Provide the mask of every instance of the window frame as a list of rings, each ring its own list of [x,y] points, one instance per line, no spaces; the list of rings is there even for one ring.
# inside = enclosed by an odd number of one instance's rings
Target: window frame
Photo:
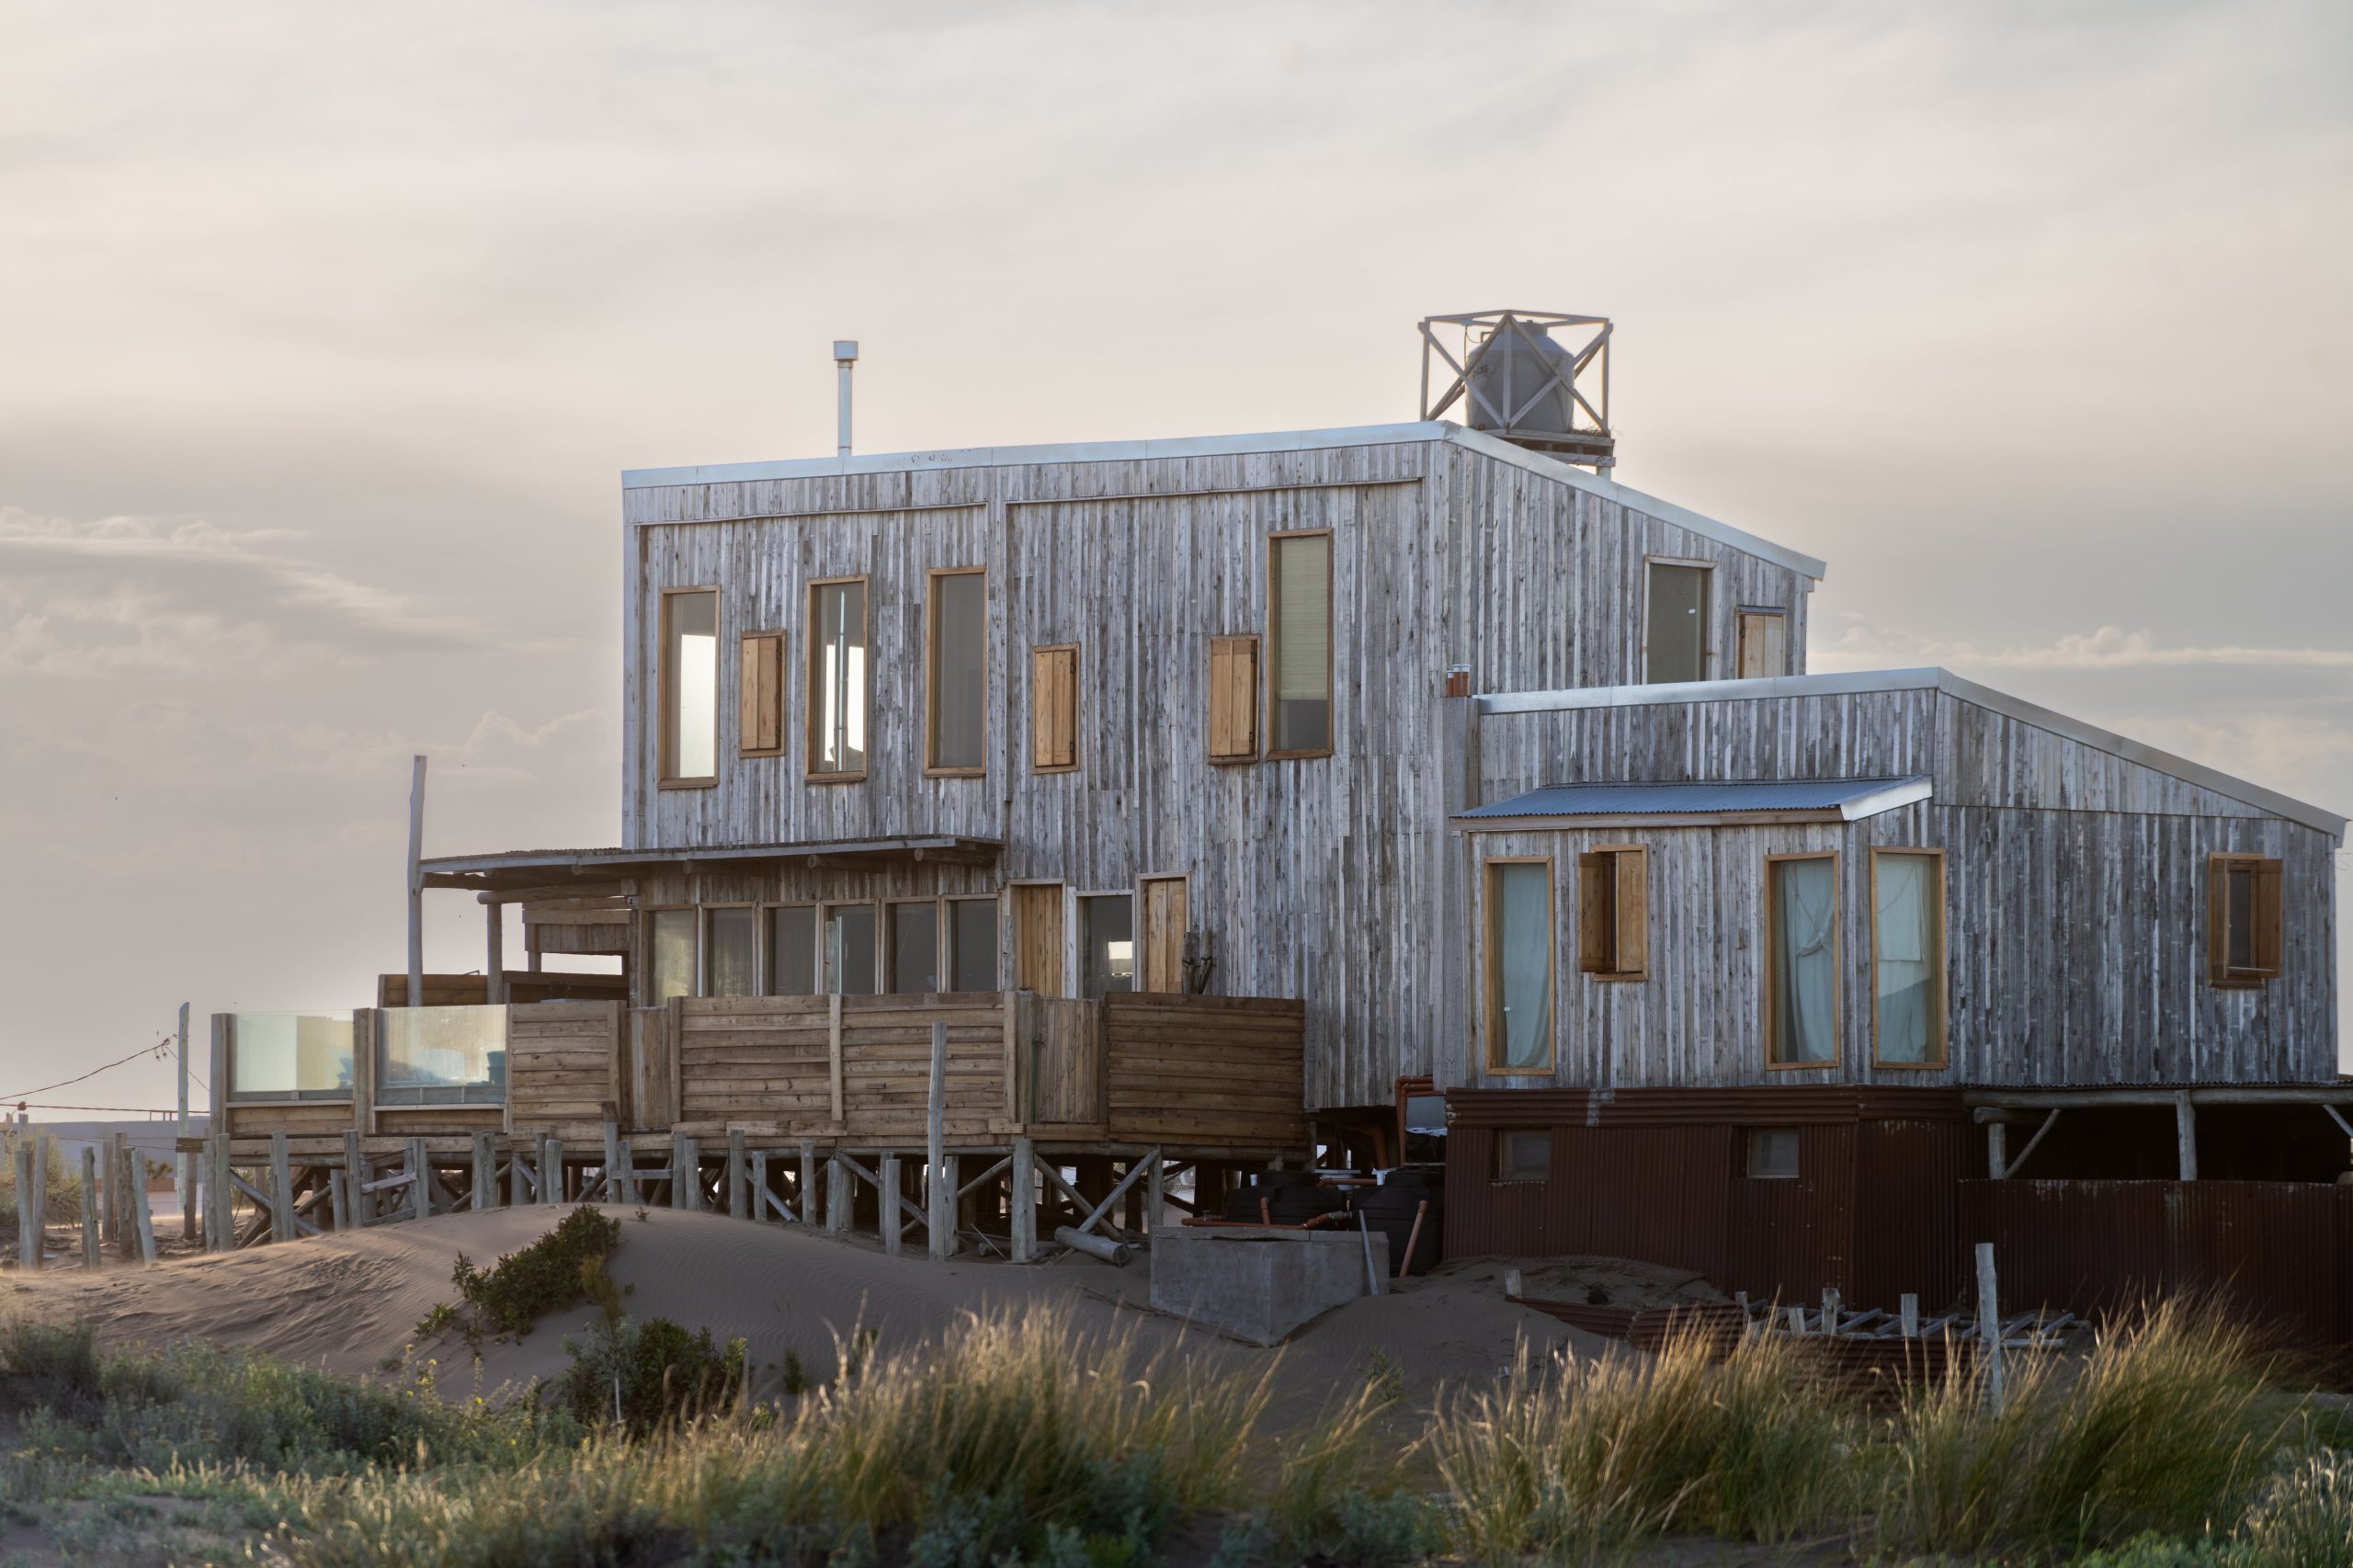
[[[1651,919],[1649,847],[1648,844],[1610,844],[1595,846],[1578,854],[1577,971],[1593,981],[1604,983],[1643,983],[1651,979],[1649,929]],[[1585,863],[1587,856],[1608,856],[1611,860],[1610,873],[1611,956],[1622,958],[1623,943],[1618,939],[1617,913],[1620,906],[1620,885],[1627,858],[1635,859],[1641,882],[1643,922],[1643,964],[1635,970],[1590,968],[1586,962],[1585,879],[1589,872]]]
[[[745,994],[754,997],[764,995],[764,922],[759,903],[748,901],[729,901],[698,905],[696,971],[696,995],[702,998],[719,994],[711,989],[710,968],[715,955],[712,936],[713,914],[732,910],[746,910],[752,915],[752,989]]]
[[[1336,756],[1339,710],[1336,684],[1336,653],[1339,620],[1336,597],[1336,535],[1332,528],[1273,530],[1267,535],[1265,624],[1260,643],[1259,695],[1261,705],[1256,738],[1260,747],[1256,761],[1313,759]],[[1274,745],[1278,699],[1275,687],[1281,654],[1279,634],[1279,570],[1276,564],[1281,541],[1319,536],[1328,541],[1325,554],[1326,646],[1325,680],[1327,713],[1325,745],[1317,749],[1277,749]]]
[[[824,902],[813,900],[763,902],[758,906],[758,949],[759,994],[763,996],[791,995],[824,996]],[[781,912],[804,909],[812,912],[811,970],[815,988],[806,993],[779,993],[775,991],[774,929],[777,915]]]
[[[926,573],[924,686],[924,777],[934,778],[979,778],[987,777],[990,737],[989,733],[988,666],[990,657],[988,568],[984,564],[932,568]],[[983,664],[981,714],[980,764],[965,766],[945,766],[937,762],[937,735],[938,714],[939,601],[937,587],[941,577],[979,576],[982,580],[982,616],[980,656]],[[870,641],[868,646],[870,702],[874,657]]]
[[[1741,1179],[1754,1181],[1799,1181],[1803,1179],[1804,1165],[1802,1128],[1786,1125],[1743,1127],[1743,1155]],[[1785,1133],[1790,1136],[1792,1154],[1791,1168],[1786,1172],[1757,1170],[1756,1151],[1760,1138]]]
[[[703,924],[699,906],[688,902],[649,906],[642,909],[642,950],[644,957],[641,986],[646,1006],[666,1006],[668,998],[658,995],[654,989],[657,974],[655,960],[658,917],[664,914],[684,912],[691,917],[695,949],[690,961],[688,988],[683,994],[695,997],[700,994],[703,960]]]
[[[748,758],[783,756],[789,749],[788,733],[789,703],[785,683],[789,665],[787,653],[789,633],[782,628],[745,631],[738,635],[739,656],[737,673],[738,756]],[[774,717],[777,744],[764,748],[751,744],[744,722],[748,700],[743,684],[745,657],[754,643],[774,643],[778,679]]]
[[[953,980],[963,955],[959,945],[953,905],[964,903],[985,903],[992,907],[995,941],[990,952],[990,973],[993,983],[983,994],[1000,994],[1006,987],[995,982],[1001,981],[1004,971],[1006,913],[1001,893],[945,894],[940,897],[944,977]]]
[[[722,749],[718,741],[720,715],[723,710],[723,673],[719,667],[717,650],[724,644],[724,609],[721,586],[713,584],[666,587],[659,590],[655,703],[657,724],[657,790],[711,789],[718,785],[718,761]],[[710,775],[684,775],[675,772],[676,750],[671,697],[673,676],[672,599],[691,595],[709,595],[712,601],[714,663],[712,704],[713,770]]]
[[[820,996],[887,994],[882,983],[888,977],[887,917],[884,912],[885,901],[878,898],[822,901],[818,902],[817,943],[817,974]],[[869,990],[852,993],[838,988],[831,968],[831,952],[828,931],[832,915],[835,910],[867,908],[873,922],[872,943],[873,983]]]
[[[1483,1063],[1485,1075],[1496,1077],[1551,1077],[1556,1073],[1558,1059],[1559,996],[1558,963],[1560,935],[1559,931],[1556,869],[1553,856],[1495,856],[1482,861],[1481,888],[1483,905],[1480,927],[1483,945]],[[1501,944],[1499,939],[1502,901],[1496,896],[1499,867],[1527,864],[1542,865],[1546,875],[1546,992],[1548,1002],[1545,1059],[1540,1065],[1515,1066],[1501,1064]]]
[[[1550,1127],[1507,1127],[1496,1129],[1493,1136],[1494,1158],[1490,1179],[1495,1185],[1521,1185],[1544,1183],[1551,1179],[1552,1158],[1554,1149],[1553,1129]],[[1545,1152],[1544,1169],[1540,1175],[1516,1174],[1507,1156],[1513,1140],[1530,1137],[1543,1139]]]
[[[931,910],[933,973],[936,982],[946,969],[948,934],[945,928],[944,898],[937,894],[903,898],[885,897],[880,901],[882,909],[881,928],[878,933],[878,994],[903,995],[935,995],[944,994],[937,984],[927,992],[900,992],[895,984],[899,946],[897,911],[907,906],[926,906]]]
[[[1071,892],[1065,917],[1071,922],[1071,939],[1075,969],[1073,989],[1078,999],[1100,1002],[1102,997],[1087,997],[1086,990],[1088,975],[1091,929],[1087,919],[1091,901],[1126,901],[1130,916],[1128,939],[1131,949],[1129,984],[1125,992],[1107,992],[1104,995],[1137,994],[1141,989],[1142,963],[1139,903],[1135,887]]]
[[[2208,855],[2207,940],[2207,977],[2210,987],[2221,990],[2259,991],[2284,972],[2285,930],[2284,862],[2277,857],[2245,851],[2219,851]],[[2249,889],[2250,919],[2256,923],[2249,933],[2248,965],[2243,968],[2230,963],[2229,881],[2233,870],[2245,866],[2254,879]],[[2272,878],[2276,886],[2268,913],[2271,966],[2263,967],[2265,911],[2262,878]]]
[[[1842,1068],[1845,1057],[1843,994],[1847,979],[1843,969],[1844,947],[1841,929],[1844,916],[1843,870],[1839,850],[1832,849],[1770,853],[1765,856],[1758,902],[1765,927],[1761,947],[1763,1003],[1761,1027],[1767,1072],[1836,1072]],[[1830,919],[1831,971],[1833,975],[1831,1030],[1832,1054],[1823,1061],[1777,1061],[1779,1042],[1774,940],[1778,931],[1778,916],[1774,905],[1771,868],[1778,862],[1824,858],[1832,863],[1832,906]]]
[[[1716,679],[1722,665],[1716,624],[1718,562],[1710,560],[1647,554],[1643,557],[1642,597],[1641,668],[1639,684],[1690,684],[1694,682],[1668,682],[1654,680],[1651,674],[1652,653],[1651,604],[1653,574],[1659,567],[1695,569],[1704,574],[1701,610],[1703,639],[1699,683]]]
[[[1947,1070],[1949,1066],[1949,959],[1946,852],[1940,847],[1893,845],[1869,846],[1869,968],[1867,983],[1871,1027],[1871,1056],[1873,1068],[1898,1072]],[[1881,1056],[1878,975],[1880,939],[1880,862],[1882,856],[1904,855],[1929,858],[1933,863],[1932,908],[1935,919],[1935,946],[1931,1057],[1919,1062],[1889,1061]]]
[[[1085,665],[1081,644],[1073,642],[1033,645],[1031,649],[1029,691],[1030,744],[1030,772],[1034,775],[1054,775],[1079,772],[1082,755],[1079,728],[1080,685]],[[1069,653],[1071,669],[1070,711],[1070,761],[1060,764],[1040,764],[1038,760],[1039,716],[1040,711],[1038,676],[1040,655]]]
[[[847,784],[862,782],[869,778],[876,738],[872,722],[873,695],[880,661],[873,637],[873,597],[870,577],[865,574],[810,578],[804,585],[804,604],[807,624],[804,690],[804,722],[803,778],[810,784]],[[856,584],[861,586],[861,644],[868,659],[861,694],[862,726],[866,738],[866,765],[855,770],[825,771],[819,768],[819,693],[822,622],[818,611],[819,596],[824,588]]]

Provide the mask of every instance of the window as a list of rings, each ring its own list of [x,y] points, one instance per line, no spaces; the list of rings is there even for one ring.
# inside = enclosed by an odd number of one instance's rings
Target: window
[[[825,912],[825,963],[827,989],[830,993],[864,994],[877,992],[877,910],[871,903],[829,906]]]
[[[2211,983],[2222,988],[2257,988],[2280,972],[2283,931],[2282,862],[2279,859],[2243,854],[2216,854],[2209,860],[2209,950]]]
[[[667,591],[662,596],[662,737],[661,778],[663,783],[705,783],[715,779],[718,706],[718,595],[715,589]]]
[[[1132,992],[1135,981],[1135,945],[1133,939],[1133,899],[1128,894],[1086,896],[1078,899],[1081,934],[1082,997],[1097,1000],[1108,994]]]
[[[1578,856],[1579,969],[1584,972],[1611,981],[1638,981],[1647,978],[1647,848],[1640,846],[1607,846]]]
[[[1784,1128],[1749,1129],[1745,1135],[1745,1176],[1751,1179],[1796,1179],[1800,1174],[1800,1145],[1798,1130]]]
[[[1943,859],[1940,851],[1873,850],[1871,867],[1874,1061],[1879,1064],[1901,1067],[1942,1067],[1946,1061],[1946,1038]]]
[[[1552,993],[1553,989],[1552,867],[1548,859],[1489,860],[1485,871],[1486,919],[1487,1067],[1490,1072],[1505,1074],[1549,1074],[1552,1066]]]
[[[1737,677],[1755,678],[1779,676],[1790,673],[1787,637],[1788,616],[1782,609],[1743,607],[1738,613]]]
[[[863,777],[867,768],[869,699],[867,585],[864,578],[817,582],[811,585],[808,776],[813,780],[848,781]]]
[[[939,906],[936,901],[892,903],[890,906],[890,991],[899,994],[923,994],[939,991],[938,960]]]
[[[1333,649],[1331,534],[1319,532],[1273,535],[1270,541],[1268,658],[1271,727],[1269,757],[1326,756],[1333,748],[1332,701]]]
[[[231,1020],[229,1095],[232,1099],[349,1098],[353,1092],[354,1032],[352,1017],[276,1013],[235,1014]],[[406,1009],[384,1009],[377,1015],[381,1018]]]
[[[709,996],[747,996],[756,994],[756,911],[748,907],[721,907],[708,909],[704,953],[706,967],[702,994]]]
[[[1014,953],[1014,986],[1045,996],[1066,996],[1064,947],[1064,890],[1060,884],[1024,884],[1015,887],[1012,900],[1016,926]]]
[[[783,722],[784,638],[782,633],[768,632],[745,636],[740,642],[739,710],[739,752],[745,756],[780,756],[783,746]]]
[[[383,1106],[504,1105],[508,1017],[504,1006],[389,1009],[379,1013],[377,1103]]]
[[[1646,605],[1644,680],[1649,683],[1697,681],[1708,679],[1710,566],[1704,563],[1653,561],[1648,565]]]
[[[657,1006],[674,996],[692,995],[696,991],[697,912],[691,908],[654,910],[650,916],[652,955],[649,978],[649,1001]]]
[[[995,991],[998,987],[998,908],[995,897],[949,900],[948,904],[950,944],[951,988],[956,991]]]
[[[977,776],[985,773],[986,692],[988,660],[986,642],[986,576],[979,568],[934,571],[928,576],[927,665],[927,771],[942,776]]]
[[[1031,680],[1032,761],[1033,772],[1051,773],[1074,770],[1078,762],[1076,740],[1078,700],[1079,649],[1074,645],[1053,645],[1033,649]]]
[[[1259,749],[1257,713],[1259,638],[1254,636],[1222,636],[1210,639],[1209,759],[1215,764],[1256,761]]]
[[[818,994],[817,911],[812,906],[788,906],[769,910],[768,955],[767,991],[771,995],[807,995]]]
[[[1551,1172],[1552,1134],[1549,1130],[1504,1129],[1495,1134],[1496,1165],[1495,1178],[1500,1181],[1542,1181],[1548,1179]]]
[[[1767,923],[1768,930],[1766,994],[1768,1062],[1770,1067],[1815,1066],[1834,1062],[1837,1052],[1836,861],[1834,855],[1767,857]]]

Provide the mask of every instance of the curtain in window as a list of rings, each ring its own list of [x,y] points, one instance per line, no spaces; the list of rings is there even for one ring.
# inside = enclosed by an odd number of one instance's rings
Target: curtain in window
[[[1775,1039],[1777,1062],[1829,1062],[1836,1057],[1835,1001],[1836,981],[1834,949],[1836,890],[1835,861],[1827,858],[1773,862]]]
[[[977,767],[984,765],[985,683],[988,666],[986,642],[986,579],[978,573],[968,573],[932,578],[937,599],[930,675],[933,685],[932,766],[942,767]]]
[[[1274,691],[1276,706],[1275,750],[1319,750],[1330,745],[1331,607],[1329,536],[1308,536],[1277,540]]]
[[[1495,867],[1495,895],[1498,901],[1495,932],[1497,944],[1498,1066],[1507,1069],[1543,1069],[1551,1057],[1551,972],[1552,925],[1548,893],[1549,868],[1535,863],[1507,863]]]
[[[655,912],[653,917],[653,955],[650,993],[656,1005],[671,997],[696,994],[697,915],[693,909],[667,909]]]
[[[1937,953],[1934,862],[1932,857],[1910,854],[1881,854],[1876,860],[1876,972],[1874,981],[1879,1058],[1891,1062],[1921,1062],[1932,1060]]]

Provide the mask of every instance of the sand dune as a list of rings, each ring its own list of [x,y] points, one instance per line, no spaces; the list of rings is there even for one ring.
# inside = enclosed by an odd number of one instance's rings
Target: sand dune
[[[247,1347],[350,1375],[383,1375],[388,1356],[438,1361],[437,1378],[445,1395],[510,1392],[566,1366],[562,1339],[596,1320],[591,1306],[551,1315],[519,1343],[485,1345],[478,1372],[461,1339],[418,1342],[415,1324],[436,1304],[456,1300],[449,1276],[460,1253],[483,1265],[543,1235],[563,1211],[529,1207],[444,1216],[358,1233],[95,1275],[10,1276],[0,1301],[11,1314],[91,1323],[107,1342],[161,1344],[189,1337]],[[934,1338],[962,1312],[1035,1301],[1058,1302],[1082,1330],[1132,1329],[1153,1347],[1178,1340],[1221,1363],[1258,1368],[1269,1354],[1202,1334],[1147,1310],[1148,1262],[1122,1270],[1075,1256],[1029,1267],[978,1257],[934,1264],[919,1252],[887,1257],[876,1244],[703,1213],[617,1209],[623,1239],[610,1268],[636,1317],[661,1316],[744,1340],[764,1383],[771,1382],[789,1348],[820,1377],[834,1366],[835,1338],[870,1326],[886,1350]],[[1361,1382],[1380,1353],[1404,1369],[1409,1400],[1418,1404],[1440,1381],[1484,1381],[1509,1359],[1519,1335],[1539,1346],[1599,1343],[1502,1299],[1498,1267],[1471,1265],[1337,1310],[1301,1331],[1285,1350],[1279,1375],[1286,1393],[1310,1399]]]

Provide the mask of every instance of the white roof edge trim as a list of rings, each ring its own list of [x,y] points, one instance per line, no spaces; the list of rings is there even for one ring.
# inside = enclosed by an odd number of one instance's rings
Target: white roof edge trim
[[[1873,816],[1899,807],[1933,798],[1933,784],[1927,778],[1915,778],[1899,781],[1881,790],[1852,799],[1841,804],[1839,812],[1844,821],[1852,822]]]
[[[623,491],[687,485],[1052,463],[1155,460],[1445,441],[1561,483],[1798,572],[1819,582],[1827,575],[1825,562],[1686,508],[1595,475],[1506,440],[1443,420],[1376,426],[1190,437],[939,449],[900,453],[624,470],[620,479]]]
[[[2347,819],[2324,809],[1934,667],[1742,679],[1564,689],[1541,692],[1481,694],[1473,699],[1483,716],[1711,701],[1756,700],[1934,688],[2045,731],[2167,774],[2341,839]]]

